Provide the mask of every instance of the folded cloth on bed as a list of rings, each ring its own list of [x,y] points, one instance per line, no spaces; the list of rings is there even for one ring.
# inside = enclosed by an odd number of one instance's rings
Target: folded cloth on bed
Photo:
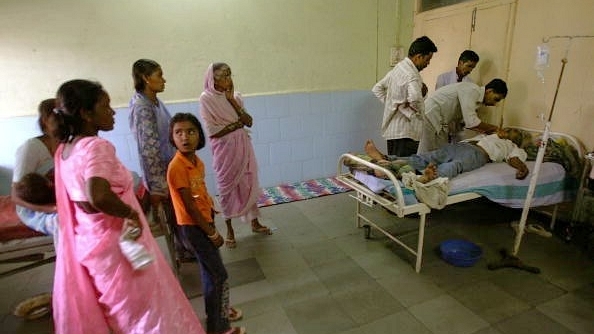
[[[380,179],[374,176],[368,174],[359,170],[355,170],[354,174],[354,178],[360,182],[366,185],[369,189],[375,193],[378,193],[382,191],[387,186],[383,183],[382,183]]]
[[[379,194],[383,192],[392,196],[396,196],[395,193],[394,184],[390,180],[379,178],[361,171],[357,170],[353,174],[356,180],[357,180],[366,186],[372,191]],[[399,184],[401,188],[405,205],[410,205],[419,203],[415,195],[415,191],[410,188],[405,187],[404,183],[399,180]]]
[[[441,209],[446,206],[449,189],[449,179],[445,177],[439,177],[427,183],[422,183],[417,180],[419,176],[411,172],[402,174],[402,181],[406,188],[414,190],[415,195],[419,201],[434,209]]]
[[[394,161],[390,161],[387,163],[383,163],[371,158],[368,154],[353,154],[361,159],[378,165],[392,172],[394,176],[400,179],[402,175],[407,172],[414,172],[414,168],[407,163]],[[355,161],[351,161],[350,159],[345,159],[343,162],[345,166],[349,167],[352,174],[355,171],[362,171],[368,174],[373,175],[375,174],[374,169],[365,165],[359,163]]]

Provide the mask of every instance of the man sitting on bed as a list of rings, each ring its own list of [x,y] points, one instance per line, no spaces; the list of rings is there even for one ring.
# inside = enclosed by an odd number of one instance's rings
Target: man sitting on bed
[[[529,171],[525,163],[527,156],[526,152],[517,146],[523,142],[522,133],[519,129],[506,128],[497,130],[494,134],[486,135],[482,134],[467,140],[453,144],[449,144],[436,150],[407,157],[388,156],[381,153],[371,140],[367,141],[365,147],[366,154],[376,163],[381,166],[395,172],[396,177],[401,177],[402,173],[413,170],[419,172],[424,171],[420,182],[427,182],[438,177],[445,177],[452,178],[461,173],[477,169],[490,162],[500,162],[505,161],[512,167],[516,169],[516,179],[523,179],[528,175]],[[376,176],[383,177],[380,172],[375,172]]]

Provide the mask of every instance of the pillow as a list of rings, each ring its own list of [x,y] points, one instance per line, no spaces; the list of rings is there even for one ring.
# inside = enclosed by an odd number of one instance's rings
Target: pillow
[[[547,144],[543,158],[543,162],[556,162],[563,166],[570,177],[577,179],[580,177],[583,166],[578,152],[575,147],[570,144],[562,137],[555,138],[551,137],[547,140]],[[524,142],[523,147],[526,152],[528,157],[527,160],[535,161],[542,139],[542,134],[529,135],[524,138],[530,138],[530,141]]]

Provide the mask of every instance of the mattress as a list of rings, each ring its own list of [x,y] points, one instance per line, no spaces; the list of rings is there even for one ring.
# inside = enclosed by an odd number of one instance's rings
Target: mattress
[[[523,181],[515,178],[515,169],[505,163],[489,163],[484,166],[471,172],[463,173],[450,180],[450,195],[465,193],[476,193],[504,206],[512,208],[523,208],[532,175],[532,172]],[[565,169],[560,164],[551,162],[545,162],[541,165],[534,194],[530,207],[550,205],[572,200],[576,196],[577,186],[577,180],[566,177]],[[400,183],[406,205],[416,204],[417,200],[412,190],[406,188]],[[386,186],[383,190],[395,196],[393,183],[389,180],[380,180]],[[530,171],[534,171],[534,160],[525,162]]]
[[[43,234],[37,232],[22,224],[16,212],[15,204],[11,200],[10,196],[6,195],[7,196],[0,196],[0,242],[4,243],[5,242],[16,239],[23,239],[43,236]]]

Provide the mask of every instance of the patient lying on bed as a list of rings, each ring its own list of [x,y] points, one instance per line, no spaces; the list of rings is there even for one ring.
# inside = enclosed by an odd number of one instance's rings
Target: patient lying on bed
[[[388,156],[380,152],[371,140],[366,141],[365,150],[371,161],[393,172],[398,179],[406,172],[414,171],[418,173],[423,173],[423,177],[419,177],[419,182],[427,182],[438,177],[452,178],[461,173],[468,172],[481,167],[487,163],[505,161],[512,167],[516,169],[516,179],[523,179],[528,175],[529,171],[525,163],[527,156],[526,152],[517,146],[523,141],[521,130],[508,128],[498,130],[495,134],[488,135],[480,135],[465,141],[447,145],[434,151],[404,157]],[[376,170],[376,177],[386,177]]]

